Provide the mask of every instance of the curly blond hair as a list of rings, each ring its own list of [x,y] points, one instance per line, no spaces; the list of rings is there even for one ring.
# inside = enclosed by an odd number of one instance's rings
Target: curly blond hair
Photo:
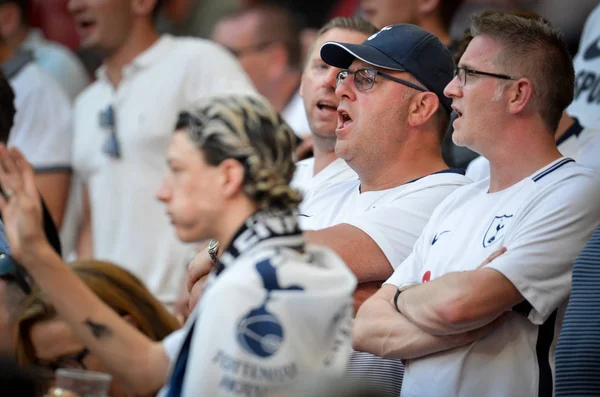
[[[204,99],[196,103],[193,110],[180,113],[175,130],[185,130],[193,143],[203,151],[207,162],[211,165],[217,165],[226,159],[231,158],[238,160],[244,167],[245,171],[243,186],[244,193],[257,204],[260,210],[295,210],[301,200],[300,193],[289,186],[295,170],[293,155],[296,140],[292,130],[264,98],[253,95],[231,94]]]

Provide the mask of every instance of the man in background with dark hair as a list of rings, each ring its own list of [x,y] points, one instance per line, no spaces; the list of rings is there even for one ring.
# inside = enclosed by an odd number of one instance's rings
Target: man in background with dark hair
[[[65,89],[71,100],[75,99],[76,95],[86,87],[89,81],[89,77],[81,61],[66,47],[58,43],[46,40],[42,31],[29,25],[29,0],[0,0],[0,35],[7,43],[11,47],[16,50],[20,48],[32,51],[36,62]]]
[[[159,300],[172,308],[181,290],[186,263],[194,252],[195,246],[178,241],[170,221],[162,206],[153,197],[167,168],[166,152],[178,114],[203,97],[226,92],[254,92],[252,85],[235,59],[227,51],[206,40],[158,35],[154,23],[158,2],[129,0],[70,0],[69,10],[73,14],[83,47],[101,52],[106,60],[97,73],[97,79],[75,101],[75,113],[73,162],[76,175],[84,183],[83,220],[79,236],[79,253],[82,258],[94,256],[118,264],[139,277]]]
[[[298,25],[292,13],[285,8],[274,5],[259,5],[240,10],[221,19],[217,24],[213,32],[213,40],[229,49],[237,58],[259,92],[269,100],[271,104],[282,116],[292,128],[298,137],[303,138],[309,135],[310,131],[302,100],[298,93],[302,71],[302,47]]]

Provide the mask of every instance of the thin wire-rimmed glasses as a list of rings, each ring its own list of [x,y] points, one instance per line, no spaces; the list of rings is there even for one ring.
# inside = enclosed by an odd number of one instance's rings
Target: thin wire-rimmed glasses
[[[375,77],[380,76],[384,78],[409,87],[422,92],[430,91],[425,88],[404,80],[379,71],[374,69],[366,69],[359,69],[355,71],[351,71],[346,69],[339,72],[336,77],[336,87],[340,85],[342,81],[346,79],[348,76],[353,75],[355,87],[359,91],[366,91],[372,88],[375,82]]]
[[[482,76],[491,77],[499,79],[508,80],[517,80],[517,78],[502,74],[498,74],[480,71],[463,67],[457,67],[455,71],[455,75],[458,79],[459,85],[460,87],[464,87],[467,82],[467,75],[476,76],[474,75]]]
[[[99,116],[100,126],[108,130],[110,134],[104,144],[102,148],[103,152],[112,158],[117,159],[121,157],[120,146],[117,135],[116,126],[116,117],[114,109],[112,105],[109,105],[105,110],[101,112]]]

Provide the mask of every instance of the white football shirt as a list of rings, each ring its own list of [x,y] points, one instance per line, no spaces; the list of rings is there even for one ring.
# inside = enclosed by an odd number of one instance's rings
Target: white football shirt
[[[525,302],[516,306],[509,318],[488,336],[470,345],[407,361],[401,396],[551,396],[553,387],[554,351],[571,286],[572,263],[600,220],[600,182],[594,172],[577,164],[564,156],[503,191],[488,194],[488,181],[484,180],[456,190],[435,210],[411,254],[386,282],[403,289],[432,280],[450,272],[474,270],[491,254],[504,246],[508,251],[486,266],[497,270],[510,280],[525,298]]]
[[[577,117],[584,127],[595,128],[600,128],[600,3],[590,14],[584,26],[584,29],[580,40],[578,52],[574,59],[574,65],[576,76],[576,87],[573,100],[567,111],[570,116]]]
[[[300,212],[300,223],[303,230],[318,230],[344,223],[354,226],[369,235],[380,248],[395,269],[410,253],[415,242],[421,233],[436,206],[458,187],[471,183],[470,179],[459,173],[450,170],[426,176],[391,189],[360,193],[360,181],[349,181],[337,184],[319,192],[313,196],[310,211],[306,211],[302,206]]]

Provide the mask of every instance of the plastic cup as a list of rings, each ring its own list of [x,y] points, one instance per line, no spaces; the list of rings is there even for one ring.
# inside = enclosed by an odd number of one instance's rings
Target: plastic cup
[[[108,374],[97,372],[78,369],[68,369],[63,368],[56,370],[56,382],[55,387],[73,392],[82,397],[108,397],[109,390],[112,379],[112,376]]]

